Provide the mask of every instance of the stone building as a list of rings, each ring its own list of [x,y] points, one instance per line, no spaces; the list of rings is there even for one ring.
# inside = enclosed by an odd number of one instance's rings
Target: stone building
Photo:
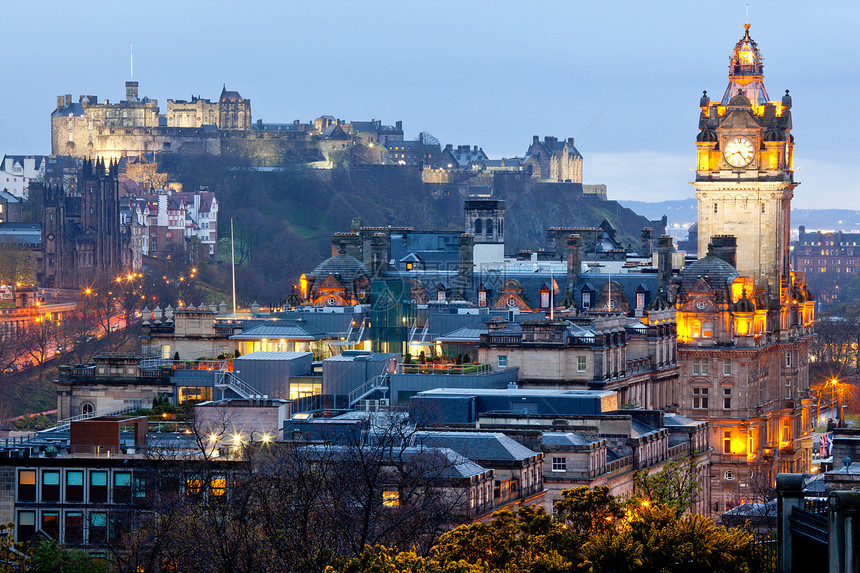
[[[245,99],[236,91],[227,91],[225,85],[220,95],[218,103],[218,108],[219,120],[217,126],[223,130],[241,130],[250,129],[252,125],[251,108],[251,104],[250,99]]]
[[[74,288],[101,276],[114,274],[133,267],[132,234],[130,228],[120,225],[119,186],[116,164],[85,160],[77,167],[77,175],[73,184],[67,184],[61,179],[51,179],[45,186],[42,214],[42,267],[38,277],[40,284],[50,287]]]
[[[204,99],[198,96],[192,96],[191,101],[167,99],[167,127],[191,127],[198,128],[204,125],[213,125],[218,126],[220,121],[220,111],[218,102],[213,102],[208,99]]]
[[[850,233],[841,231],[825,232],[807,232],[802,224],[799,228],[799,236],[792,254],[793,258],[793,267],[796,271],[803,272],[811,288],[816,292],[821,303],[829,303],[838,302],[839,286],[844,285],[860,274],[860,233]]]
[[[808,472],[811,468],[812,424],[808,391],[808,352],[812,337],[815,305],[802,274],[792,272],[789,265],[790,203],[795,185],[792,166],[791,99],[787,94],[781,101],[769,101],[763,84],[762,57],[746,26],[744,36],[732,52],[728,88],[718,103],[702,97],[697,152],[696,190],[699,203],[698,244],[700,258],[668,282],[668,299],[677,311],[679,365],[682,373],[678,412],[693,419],[708,420],[715,451],[712,459],[711,486],[714,511],[725,511],[754,494],[756,489],[769,488],[777,472]]]
[[[52,155],[66,155],[78,157],[104,156],[109,146],[100,141],[106,135],[129,134],[128,128],[153,128],[159,126],[158,102],[147,97],[138,98],[138,82],[130,81],[126,83],[126,99],[112,105],[108,99],[100,103],[96,95],[81,95],[76,103],[72,101],[71,93],[57,97],[57,107],[51,115],[51,143]],[[110,158],[118,159],[119,154]]]
[[[524,164],[533,167],[532,176],[541,180],[560,182],[582,183],[582,172],[583,158],[574,145],[573,137],[560,141],[554,137],[546,136],[542,142],[536,134],[526,154]]]

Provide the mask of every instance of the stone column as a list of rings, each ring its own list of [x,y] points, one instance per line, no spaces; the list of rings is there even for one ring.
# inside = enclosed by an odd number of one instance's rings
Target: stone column
[[[792,510],[796,507],[801,508],[803,504],[803,474],[788,474],[782,473],[777,475],[777,516],[778,558],[777,573],[792,573],[792,536],[790,524],[790,517]]]
[[[849,573],[860,571],[860,550],[857,545],[860,541],[858,538],[857,529],[860,524],[860,491],[838,491],[831,492],[828,502],[830,508],[829,517],[829,536],[828,540],[829,562],[828,573]]]

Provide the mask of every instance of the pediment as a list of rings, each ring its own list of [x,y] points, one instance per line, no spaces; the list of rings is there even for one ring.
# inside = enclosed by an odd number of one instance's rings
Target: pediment
[[[343,289],[344,287],[333,275],[329,274],[323,282],[323,283],[316,288],[320,289]]]
[[[715,291],[705,279],[704,277],[699,277],[693,287],[689,291],[690,293],[694,293],[713,294]]]
[[[508,293],[504,293],[493,306],[493,310],[504,310],[517,308],[522,311],[528,312],[533,311],[518,294]]]
[[[760,125],[751,111],[743,109],[730,111],[719,127],[724,130],[731,129],[760,129]]]

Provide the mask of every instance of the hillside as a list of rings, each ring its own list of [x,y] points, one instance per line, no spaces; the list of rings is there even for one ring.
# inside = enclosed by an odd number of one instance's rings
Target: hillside
[[[173,174],[188,189],[204,186],[215,192],[220,203],[219,236],[222,240],[220,259],[229,263],[229,220],[233,217],[236,237],[237,277],[240,299],[247,302],[256,300],[263,304],[283,300],[302,273],[308,273],[331,253],[330,241],[332,233],[348,230],[354,218],[360,218],[365,226],[410,226],[420,230],[457,230],[463,227],[462,203],[468,188],[461,185],[424,185],[416,169],[368,166],[319,171],[298,167],[279,169],[257,169],[209,158],[195,158],[169,166]],[[650,225],[650,221],[616,202],[587,198],[559,187],[536,185],[509,185],[497,192],[497,196],[506,199],[506,246],[508,253],[544,247],[546,229],[552,226],[597,226],[606,218],[618,229],[620,240],[635,248],[642,228]],[[210,280],[227,292],[227,274],[225,269]]]
[[[860,211],[845,209],[791,209],[791,225],[793,230],[802,225],[809,230],[834,230],[855,231],[860,230]],[[667,216],[670,228],[677,226],[684,227],[696,222],[698,216],[696,199],[685,199],[650,203],[638,201],[620,201],[621,204],[651,219],[658,219],[664,215]]]

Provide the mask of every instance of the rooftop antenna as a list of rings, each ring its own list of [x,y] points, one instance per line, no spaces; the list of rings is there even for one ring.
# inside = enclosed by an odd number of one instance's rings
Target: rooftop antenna
[[[133,44],[130,44],[130,80],[134,81],[133,80]]]
[[[749,3],[746,3],[746,24],[749,25]]]

